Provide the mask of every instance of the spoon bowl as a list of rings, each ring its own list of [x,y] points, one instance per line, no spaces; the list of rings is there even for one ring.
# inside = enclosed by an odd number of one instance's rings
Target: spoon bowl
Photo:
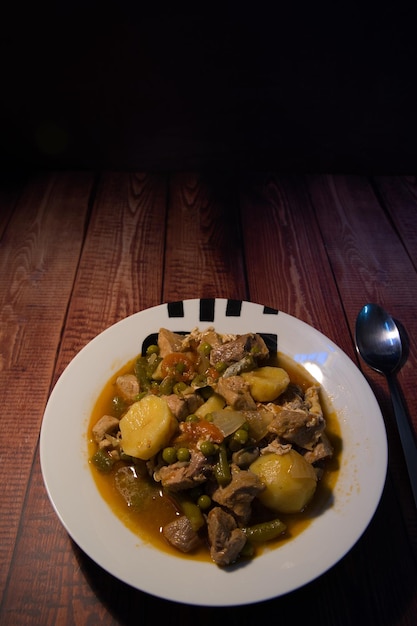
[[[370,303],[365,305],[359,313],[356,320],[355,337],[357,351],[366,363],[374,370],[385,375],[390,390],[397,426],[403,448],[415,504],[417,508],[417,447],[414,435],[395,378],[395,372],[399,369],[403,356],[403,349],[400,331],[392,317],[379,305]]]
[[[357,348],[361,356],[368,365],[375,370],[384,374],[391,373],[397,370],[402,360],[402,344],[399,330],[394,320],[383,308],[376,304],[366,304],[359,313],[356,323],[356,342]]]

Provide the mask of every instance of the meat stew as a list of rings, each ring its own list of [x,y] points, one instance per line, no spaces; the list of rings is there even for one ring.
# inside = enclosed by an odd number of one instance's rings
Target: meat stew
[[[290,539],[303,530],[312,518],[329,505],[337,474],[340,441],[337,419],[322,389],[306,370],[282,354],[271,354],[261,336],[254,333],[238,336],[220,334],[211,328],[202,332],[197,329],[186,335],[160,329],[156,343],[147,347],[146,353],[126,365],[105,385],[92,414],[89,430],[90,463],[98,488],[115,513],[143,539],[162,549],[185,557],[210,560],[222,567],[258,555],[266,546],[272,547]]]

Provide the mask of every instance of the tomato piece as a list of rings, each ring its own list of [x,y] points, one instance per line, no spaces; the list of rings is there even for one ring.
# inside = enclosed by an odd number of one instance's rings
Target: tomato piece
[[[195,373],[195,366],[192,360],[187,355],[177,352],[175,353],[171,353],[165,356],[161,364],[161,370],[163,377],[170,376],[177,382],[189,382],[193,377]]]
[[[187,443],[191,445],[203,440],[209,440],[215,443],[220,443],[224,440],[224,435],[216,425],[203,419],[197,422],[181,422],[180,425],[181,434],[175,439],[175,443]]]

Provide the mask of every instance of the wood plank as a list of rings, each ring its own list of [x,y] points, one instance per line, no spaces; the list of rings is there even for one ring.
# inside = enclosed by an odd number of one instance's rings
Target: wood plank
[[[23,180],[5,180],[0,176],[0,245],[1,243],[1,238],[9,220],[14,210],[15,205],[24,185]]]
[[[178,173],[171,177],[167,235],[163,300],[172,301],[187,298],[210,297],[226,297],[244,300],[247,294],[244,271],[239,220],[238,203],[234,178],[224,175],[195,175],[191,173]]]
[[[409,358],[397,376],[407,402],[410,420],[417,433],[417,398],[415,393],[416,349],[417,320],[415,314],[415,304],[417,300],[417,274],[408,254],[397,232],[378,201],[368,181],[362,178],[338,176],[334,177],[316,177],[311,180],[309,188],[321,230],[352,334],[357,314],[366,302],[377,302],[389,310],[392,315],[403,323],[410,339]],[[413,530],[415,554],[417,554],[417,532],[414,509],[411,498],[409,484],[402,478],[407,475],[387,387],[382,377],[360,362],[362,368],[374,391],[383,412],[389,440],[390,468],[396,491],[408,525]],[[407,275],[407,282],[402,278]]]
[[[79,259],[93,178],[86,174],[56,174],[33,179],[26,185],[3,234],[0,261],[0,392],[3,407],[8,407],[2,413],[1,448],[9,457],[11,462],[2,462],[2,495],[0,502],[0,590],[4,587],[18,529],[19,520],[36,447],[40,426],[56,360],[56,351]]]
[[[345,311],[351,316],[357,305],[351,303],[354,295],[361,301],[361,276],[352,275],[353,262],[346,254],[355,239],[357,228],[342,227],[335,214],[334,199],[327,196],[325,180],[320,179],[315,186],[306,190],[301,181],[280,177],[261,177],[254,189],[247,180],[243,192],[243,226],[250,293],[252,298],[290,313],[318,328],[337,343],[357,362],[352,339],[352,332]],[[396,614],[397,609],[388,592],[395,595],[398,606],[407,604],[407,581],[416,576],[416,564],[404,538],[404,521],[396,506],[397,484],[389,480],[382,501],[370,528],[364,535],[357,547],[326,575],[310,585],[303,596],[304,603],[308,594],[311,613],[317,616],[323,612],[322,603],[317,599],[324,596],[333,598],[332,602],[326,604],[326,616],[321,616],[330,623],[354,623],[357,619],[355,593],[360,595],[360,589],[369,589],[369,580],[373,579],[373,588],[379,600],[372,608],[363,597],[361,619],[367,622],[375,620],[375,609],[383,622],[386,615]],[[280,599],[280,610],[285,606],[289,615],[296,613],[300,600],[296,593]],[[381,561],[380,537],[386,532],[387,518],[389,518],[391,545]],[[348,224],[353,200],[359,201],[355,194],[355,198],[345,197],[342,214]],[[395,564],[399,551],[408,555],[403,564],[400,579]],[[354,587],[346,587],[346,580],[352,580],[352,571],[356,581]],[[378,563],[380,576],[375,576],[374,563]],[[343,289],[346,278],[351,287],[348,291]],[[346,612],[342,617],[338,610],[342,605]],[[364,204],[372,201],[366,195],[362,200]],[[377,202],[374,211],[383,212]],[[256,259],[256,272],[250,268]],[[323,247],[316,246],[323,237]],[[359,193],[361,188],[354,185],[353,189]],[[315,587],[318,594],[309,594]],[[311,192],[314,208],[309,197]]]
[[[165,176],[137,175],[110,173],[103,177],[98,187],[74,286],[54,375],[54,382],[68,363],[91,338],[121,318],[159,302],[162,286],[163,251],[165,236],[164,231],[167,189]],[[37,454],[22,520],[19,540],[2,609],[4,614],[10,616],[10,623],[31,623],[35,606],[36,622],[43,624],[96,622],[100,615],[104,618],[107,614],[107,603],[97,604],[95,583],[86,584],[85,570],[90,560],[75,546],[61,525],[48,500],[44,489]],[[55,316],[54,308],[51,304],[48,310]],[[109,577],[103,572],[104,585]],[[55,279],[56,290],[61,282]]]
[[[415,268],[417,268],[417,176],[404,177],[380,176],[373,179],[376,192],[381,202],[386,209],[413,263]]]
[[[321,236],[304,183],[302,178],[258,175],[254,177],[247,177],[241,187],[242,219],[249,289],[251,300],[279,309],[304,321],[327,335],[354,359],[356,358],[351,341],[347,334],[343,310],[324,247],[318,246]]]
[[[72,298],[68,313],[68,318],[55,375],[55,380],[76,353],[94,337],[110,325],[142,309],[159,304],[162,290],[166,204],[168,188],[166,175],[159,175],[110,172],[103,176],[98,188]]]

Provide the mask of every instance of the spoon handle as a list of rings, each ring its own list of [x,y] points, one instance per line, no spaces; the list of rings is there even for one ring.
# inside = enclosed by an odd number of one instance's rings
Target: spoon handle
[[[410,425],[397,385],[393,376],[387,376],[387,380],[391,394],[394,412],[406,462],[412,490],[416,507],[417,507],[417,448],[413,432]]]

